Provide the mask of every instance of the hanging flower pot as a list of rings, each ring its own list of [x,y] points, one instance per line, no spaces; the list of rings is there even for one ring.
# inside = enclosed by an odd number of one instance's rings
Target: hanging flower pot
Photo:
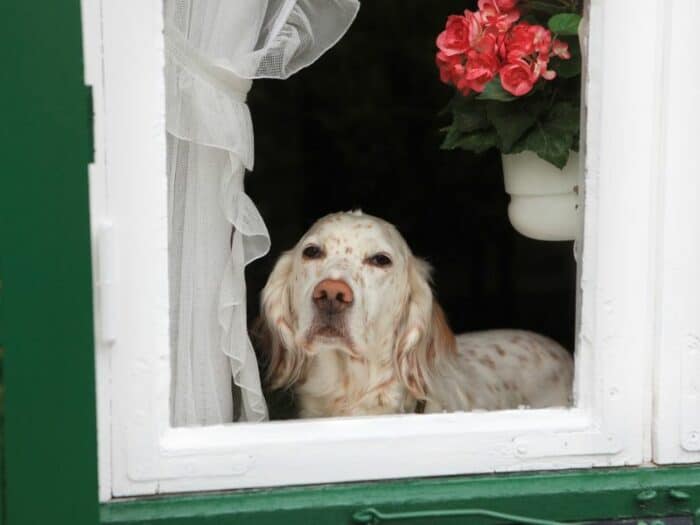
[[[478,0],[478,11],[449,16],[444,31],[438,36],[436,61],[442,81],[454,87],[457,93],[446,109],[453,116],[442,145],[442,149],[461,149],[476,153],[495,148],[502,152],[506,191],[512,196],[508,214],[515,229],[529,237],[544,240],[572,240],[579,233],[578,166],[578,148],[580,128],[581,50],[578,34],[581,20],[582,0]]]
[[[582,217],[579,201],[579,155],[573,152],[562,170],[541,159],[534,153],[527,151],[522,153],[502,155],[505,190],[510,196],[510,203],[508,207],[508,214],[510,222],[519,233],[536,240],[555,241],[574,240],[579,233]]]

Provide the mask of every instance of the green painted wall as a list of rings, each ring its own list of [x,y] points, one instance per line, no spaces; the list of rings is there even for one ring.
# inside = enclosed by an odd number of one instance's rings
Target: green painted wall
[[[176,525],[264,525],[351,524],[354,513],[372,507],[385,512],[441,511],[460,509],[483,509],[541,519],[561,521],[582,521],[626,517],[657,517],[673,515],[693,515],[700,506],[700,468],[643,469],[624,468],[613,470],[586,470],[577,472],[460,477],[251,491],[142,500],[104,505],[102,509],[102,523],[113,525],[161,524]],[[426,518],[397,523],[446,525],[455,524],[481,525],[498,522],[481,517],[461,518]]]
[[[95,411],[87,168],[90,154],[88,94],[83,81],[79,0],[48,1],[2,0],[0,7],[0,66],[3,72],[0,83],[0,140],[3,164],[0,176],[0,270],[1,288],[0,338],[5,348],[4,373],[6,391],[4,452],[7,484],[5,494],[6,523],[13,525],[48,524],[94,525],[98,521]]]

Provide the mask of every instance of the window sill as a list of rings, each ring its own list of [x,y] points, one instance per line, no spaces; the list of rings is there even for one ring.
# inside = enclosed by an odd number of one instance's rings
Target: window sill
[[[230,523],[263,525],[283,522],[290,525],[352,523],[352,515],[357,511],[372,507],[387,512],[402,512],[436,509],[481,508],[542,519],[564,521],[578,521],[632,517],[661,517],[671,515],[694,515],[700,505],[700,466],[688,467],[597,469],[551,473],[507,474],[461,477],[416,479],[385,482],[343,484],[213,493],[191,496],[172,496],[131,499],[104,504],[101,508],[101,523],[107,525],[133,525],[145,523],[203,525]]]

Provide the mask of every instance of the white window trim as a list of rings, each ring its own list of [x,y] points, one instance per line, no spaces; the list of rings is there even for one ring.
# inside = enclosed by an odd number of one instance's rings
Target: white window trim
[[[667,38],[661,51],[663,68],[658,73],[664,80],[663,98],[665,105],[661,129],[663,133],[660,148],[659,170],[661,174],[658,194],[663,222],[659,234],[659,280],[657,346],[655,365],[654,461],[658,463],[677,463],[700,462],[700,154],[700,90],[700,63],[688,56],[700,48],[700,39],[696,30],[700,15],[700,6],[696,0],[674,0],[669,2],[660,21]]]
[[[91,206],[95,264],[96,343],[101,500],[124,496],[172,492],[507,471],[638,464],[651,460],[651,379],[657,230],[655,188],[659,126],[661,88],[651,63],[658,62],[661,33],[658,22],[666,3],[662,0],[591,0],[589,65],[587,81],[585,226],[580,294],[580,330],[577,343],[576,408],[543,410],[394,416],[228,425],[202,428],[170,428],[169,419],[170,358],[168,324],[167,229],[162,19],[161,0],[83,0],[86,43],[86,78],[94,85],[97,157],[91,172]],[[95,24],[99,24],[102,46],[97,45]]]

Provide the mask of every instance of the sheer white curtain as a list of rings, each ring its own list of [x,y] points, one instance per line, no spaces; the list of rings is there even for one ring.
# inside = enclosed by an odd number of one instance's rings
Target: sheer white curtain
[[[256,359],[247,332],[244,266],[268,252],[270,241],[267,229],[252,200],[244,193],[244,172],[253,168],[253,128],[245,98],[254,78],[285,78],[313,62],[343,35],[359,10],[359,0],[165,0],[166,84],[170,240],[171,340],[173,357],[172,418],[175,425],[217,424],[233,421],[261,421],[267,419],[267,407],[262,394]],[[240,393],[234,407],[232,389]]]

